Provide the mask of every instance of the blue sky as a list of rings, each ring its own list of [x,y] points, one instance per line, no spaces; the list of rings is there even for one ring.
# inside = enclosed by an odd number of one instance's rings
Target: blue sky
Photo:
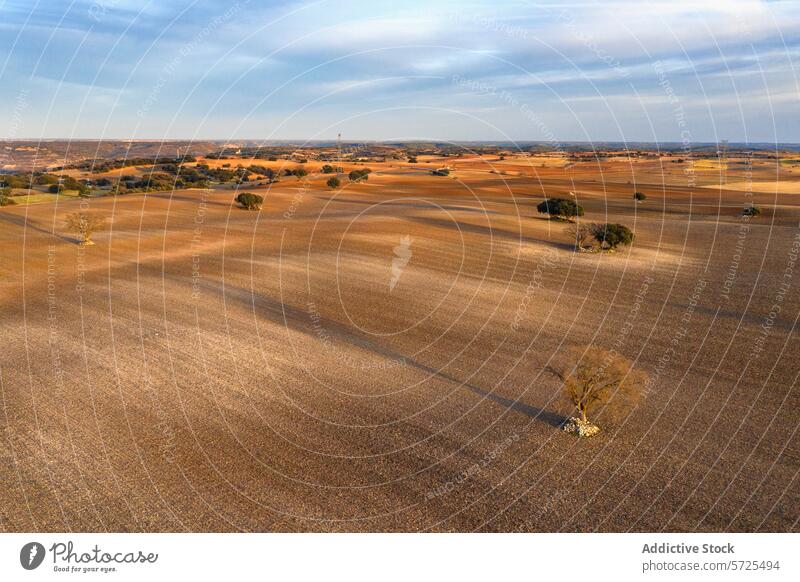
[[[385,139],[595,141],[703,141],[800,142],[800,3],[755,1],[585,2],[381,1],[241,2],[97,0],[90,1],[0,0],[0,138],[332,139],[340,131],[349,140]]]

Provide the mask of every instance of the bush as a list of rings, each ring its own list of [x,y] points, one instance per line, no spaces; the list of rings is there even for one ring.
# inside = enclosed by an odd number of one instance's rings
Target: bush
[[[60,193],[62,189],[61,185],[57,184],[53,184],[48,187],[48,192],[54,194]]]
[[[246,193],[241,193],[236,197],[236,201],[244,208],[248,210],[260,210],[263,202],[263,197],[259,195],[245,192]]]
[[[623,225],[614,223],[615,224],[600,224],[595,226],[593,234],[595,239],[600,244],[601,248],[606,247],[614,249],[621,244],[626,245],[630,244],[634,238],[634,233],[627,227]]]
[[[745,216],[754,217],[759,216],[762,212],[760,207],[751,204],[744,207],[742,214]]]
[[[354,170],[349,173],[349,178],[351,182],[359,182],[363,180],[368,180],[368,176],[372,171],[368,169],[363,169],[361,170]]]
[[[334,189],[339,188],[341,184],[340,180],[336,177],[332,177],[328,179],[326,183],[329,188]]]
[[[409,157],[408,160],[409,163],[418,163],[418,161],[417,157]]]
[[[571,220],[574,217],[584,215],[584,209],[573,200],[558,198],[551,198],[537,205],[537,209],[539,213],[548,214],[551,218]]]
[[[643,193],[639,192],[635,192],[633,196],[636,201],[642,201],[646,200],[647,196]]]
[[[291,173],[299,179],[308,175],[308,171],[305,168],[299,167],[292,169]]]
[[[443,168],[439,169],[431,170],[431,174],[435,176],[448,176],[450,172],[451,171],[447,168]]]
[[[334,167],[329,164],[326,164],[322,166],[321,171],[323,174],[329,174],[334,173]]]
[[[10,197],[10,189],[5,189],[0,190],[0,206],[7,206],[16,204],[16,201]]]

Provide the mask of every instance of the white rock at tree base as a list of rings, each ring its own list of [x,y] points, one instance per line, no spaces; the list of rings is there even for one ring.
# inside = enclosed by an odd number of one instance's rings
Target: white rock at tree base
[[[562,428],[565,432],[573,433],[581,437],[590,437],[594,436],[600,432],[600,428],[589,421],[584,421],[579,418],[571,417],[564,424]]]

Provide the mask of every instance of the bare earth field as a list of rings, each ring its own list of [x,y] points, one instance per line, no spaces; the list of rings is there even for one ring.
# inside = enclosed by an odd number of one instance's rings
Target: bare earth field
[[[291,177],[257,191],[266,197],[260,213],[233,206],[233,189],[187,190],[89,199],[89,208],[111,218],[110,230],[95,235],[96,247],[80,248],[62,222],[82,201],[69,199],[0,209],[0,295],[4,348],[0,354],[0,468],[0,529],[9,531],[797,531],[800,514],[799,356],[800,268],[795,261],[800,239],[800,193],[792,188],[759,189],[751,197],[765,212],[755,220],[740,217],[748,189],[729,189],[749,178],[730,170],[728,190],[715,187],[719,170],[697,169],[697,188],[688,188],[682,165],[658,160],[565,168],[561,161],[508,160],[493,174],[481,158],[453,162],[449,178],[428,175],[441,161],[370,163],[370,180],[331,192],[316,175],[305,184]],[[598,422],[605,430],[595,439],[578,439],[557,429],[565,415],[556,380],[542,369],[564,349],[590,343],[616,349],[650,374],[652,382],[633,415]],[[568,197],[573,191],[590,221],[625,223],[637,233],[634,245],[614,254],[576,254],[561,223],[545,220],[535,209],[545,195]],[[754,169],[753,181],[778,179],[775,168]],[[634,188],[649,196],[643,205],[631,200]]]

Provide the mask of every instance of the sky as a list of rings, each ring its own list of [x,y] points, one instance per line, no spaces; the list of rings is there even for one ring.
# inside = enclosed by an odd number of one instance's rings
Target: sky
[[[339,132],[344,140],[540,141],[558,144],[569,141],[800,142],[800,2],[755,0],[596,2],[323,0],[310,2],[167,0],[0,0],[0,137],[8,139],[334,139]]]

